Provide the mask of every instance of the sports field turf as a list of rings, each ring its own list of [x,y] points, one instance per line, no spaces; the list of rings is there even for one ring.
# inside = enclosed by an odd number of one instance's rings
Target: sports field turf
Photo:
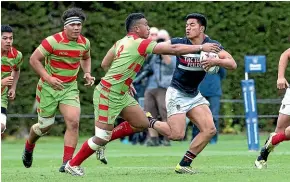
[[[290,145],[286,142],[279,145],[272,154],[268,161],[268,169],[264,170],[259,170],[255,169],[253,164],[258,152],[249,152],[247,149],[246,136],[242,135],[238,136],[234,135],[221,135],[218,145],[208,145],[206,149],[194,160],[192,166],[200,172],[194,175],[175,174],[174,168],[186,151],[189,142],[174,142],[172,147],[149,147],[137,145],[123,144],[118,141],[115,141],[109,144],[107,149],[108,165],[102,165],[96,159],[94,155],[82,164],[86,173],[84,177],[73,177],[67,174],[59,173],[58,170],[61,164],[63,148],[63,142],[62,138],[50,137],[43,137],[36,146],[34,154],[34,161],[32,167],[28,169],[23,166],[21,159],[24,144],[24,140],[16,140],[8,139],[2,142],[1,170],[3,182],[70,182],[76,181],[87,182],[99,182],[103,181],[116,182],[142,181],[157,182],[163,181],[170,182],[183,182],[187,181],[210,182],[243,182],[247,181],[258,182],[277,182],[290,181]],[[80,139],[78,149],[83,142],[87,137]],[[266,138],[266,136],[261,136],[261,143]]]

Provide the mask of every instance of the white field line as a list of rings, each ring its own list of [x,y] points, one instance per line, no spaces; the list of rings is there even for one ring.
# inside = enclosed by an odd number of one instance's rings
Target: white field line
[[[151,153],[153,152],[145,153],[124,153],[126,152],[119,153],[121,152],[115,153],[111,151],[106,153],[107,159],[111,158],[128,157],[180,157],[184,155],[184,151],[180,152],[169,152]],[[260,153],[259,152],[239,151],[205,151],[201,153],[200,152],[199,157],[207,156],[205,157],[216,156],[224,156],[228,157],[233,156],[256,156]],[[35,151],[34,156],[34,160],[41,159],[53,159],[61,157],[62,153],[48,154],[44,154],[40,152]],[[17,160],[21,159],[22,154],[16,155],[10,156],[12,155],[6,156],[2,152],[1,160]],[[273,156],[290,155],[290,151],[285,152],[281,152],[275,151],[270,155]],[[91,157],[92,158],[96,158],[95,154],[94,153]]]

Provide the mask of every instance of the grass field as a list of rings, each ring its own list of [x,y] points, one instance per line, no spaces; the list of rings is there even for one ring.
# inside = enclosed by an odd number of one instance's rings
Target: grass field
[[[258,152],[249,152],[247,149],[246,136],[226,135],[221,135],[218,145],[209,145],[194,161],[192,166],[200,172],[194,175],[184,175],[175,173],[174,168],[184,154],[188,147],[189,142],[174,142],[172,147],[161,147],[151,148],[144,146],[137,145],[135,146],[122,144],[118,141],[114,141],[108,145],[107,156],[109,161],[109,165],[102,165],[96,160],[95,155],[90,158],[82,164],[86,173],[84,177],[73,177],[67,174],[58,173],[58,169],[61,164],[63,150],[62,145],[63,141],[62,138],[48,137],[43,137],[36,146],[34,154],[34,161],[32,167],[28,169],[23,166],[21,159],[22,152],[24,145],[24,140],[9,140],[2,141],[2,154],[1,158],[2,166],[1,170],[3,182],[50,182],[54,181],[61,182],[77,181],[88,182],[90,181],[95,182],[103,181],[116,182],[143,181],[158,182],[162,181],[171,182],[199,181],[202,182],[240,182],[250,181],[255,182],[263,181],[276,182],[290,181],[290,151],[289,143],[282,143],[269,158],[268,170],[258,170],[254,168],[253,164]],[[81,138],[78,147],[79,148],[84,140],[88,138]],[[266,136],[261,136],[261,142],[265,140]]]

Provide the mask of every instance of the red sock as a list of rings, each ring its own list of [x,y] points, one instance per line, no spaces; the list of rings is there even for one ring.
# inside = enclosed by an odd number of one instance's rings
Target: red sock
[[[81,148],[74,158],[73,157],[69,164],[72,166],[81,166],[79,165],[96,151],[92,149],[91,149],[89,145],[88,146],[88,141],[85,141]]]
[[[32,152],[35,146],[35,144],[30,144],[27,139],[25,146],[25,149],[30,152]]]
[[[124,122],[123,122],[113,129],[112,136],[110,141],[112,141],[116,139],[131,135],[131,134],[135,133],[131,127],[131,125],[126,121]]]
[[[68,146],[64,146],[63,163],[64,162],[65,162],[71,159],[72,159],[74,151],[75,151],[75,148]]]
[[[280,143],[281,142],[285,141],[286,140],[290,140],[290,139],[287,139],[285,133],[279,133],[275,135],[274,135],[272,139],[272,145],[276,145]]]

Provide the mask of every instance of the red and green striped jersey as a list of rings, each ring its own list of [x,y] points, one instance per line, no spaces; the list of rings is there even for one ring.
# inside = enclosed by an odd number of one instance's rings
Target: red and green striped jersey
[[[130,33],[120,40],[115,43],[114,48],[115,57],[108,71],[105,76],[101,80],[101,84],[105,87],[112,91],[122,94],[126,93],[129,89],[132,82],[136,75],[140,70],[146,58],[147,54],[151,54],[154,48],[157,43],[149,39],[144,39],[140,38],[135,34]]]
[[[81,35],[78,37],[77,41],[70,41],[64,32],[60,32],[48,37],[42,41],[41,45],[39,45],[38,50],[42,52],[45,57],[45,68],[48,74],[61,80],[66,83],[72,82],[76,80],[80,65],[80,60],[85,56],[90,55],[90,43],[88,39]]]
[[[19,70],[20,67],[23,61],[23,58],[22,53],[13,47],[12,47],[8,53],[7,52],[7,56],[2,56],[1,54],[1,79],[5,78],[11,75],[12,70]],[[8,91],[8,87],[6,86],[1,86],[1,97],[2,101],[4,96],[5,97],[7,98]]]

